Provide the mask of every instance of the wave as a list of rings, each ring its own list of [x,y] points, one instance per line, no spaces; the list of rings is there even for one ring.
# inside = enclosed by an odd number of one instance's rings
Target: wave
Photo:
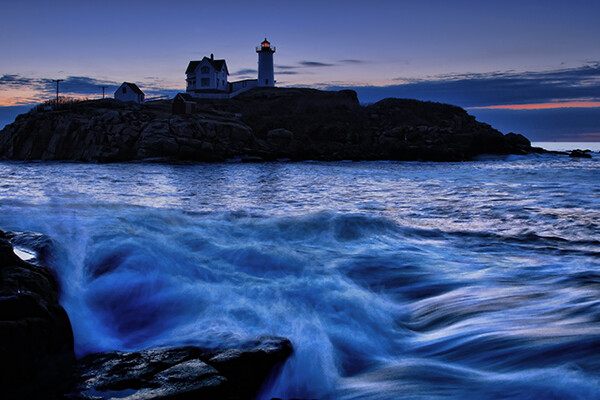
[[[205,347],[236,345],[262,333],[290,337],[297,351],[275,378],[264,387],[261,398],[282,397],[345,398],[411,398],[436,397],[445,394],[468,397],[470,393],[485,393],[488,398],[503,398],[505,392],[524,399],[536,395],[564,396],[564,387],[551,384],[535,386],[526,374],[547,374],[553,378],[574,361],[585,371],[597,371],[600,367],[592,350],[600,347],[600,302],[596,300],[600,284],[593,270],[578,271],[577,254],[572,265],[555,266],[561,256],[545,252],[550,242],[564,247],[566,240],[526,234],[506,238],[496,234],[416,229],[380,216],[326,212],[290,217],[263,216],[246,212],[200,213],[114,205],[79,209],[71,227],[66,224],[72,209],[57,215],[40,206],[34,219],[52,235],[53,240],[31,235],[19,245],[32,248],[58,270],[63,289],[62,302],[72,318],[77,354],[116,349],[134,350],[161,345],[193,344]],[[597,381],[588,380],[581,393],[598,388]],[[573,380],[583,379],[570,369]],[[488,389],[490,382],[504,389]],[[594,241],[577,245],[596,246]],[[547,259],[541,266],[539,256]]]
[[[264,387],[259,398],[379,399],[468,398],[593,398],[599,390],[600,365],[595,355],[599,347],[600,229],[598,210],[597,161],[574,162],[566,157],[551,156],[468,163],[317,163],[241,165],[148,165],[0,164],[0,226],[4,230],[44,232],[45,236],[22,235],[18,247],[33,252],[56,271],[62,288],[61,302],[72,319],[77,355],[113,349],[132,350],[168,345],[232,346],[263,334],[290,337],[295,353]]]

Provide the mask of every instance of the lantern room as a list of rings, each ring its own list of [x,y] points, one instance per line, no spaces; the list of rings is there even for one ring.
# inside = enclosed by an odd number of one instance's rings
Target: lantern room
[[[261,44],[261,45],[256,47],[256,52],[261,52],[266,51],[274,53],[276,51],[275,46],[271,46],[270,42],[265,38],[265,39]]]

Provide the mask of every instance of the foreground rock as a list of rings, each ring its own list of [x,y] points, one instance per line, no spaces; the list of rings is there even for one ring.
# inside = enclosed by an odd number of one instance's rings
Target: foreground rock
[[[252,161],[283,159],[300,160],[418,160],[451,161],[468,160],[479,154],[524,154],[532,151],[529,141],[521,135],[511,134],[504,135],[487,124],[478,122],[463,109],[451,105],[402,99],[386,99],[369,106],[361,106],[354,91],[329,92],[307,89],[257,88],[229,100],[198,100],[193,115],[172,115],[170,101],[152,102],[141,106],[109,100],[87,101],[66,106],[62,109],[46,111],[42,109],[22,115],[0,132],[0,157],[21,160],[68,160],[110,162],[156,159],[161,160],[221,161],[233,159]]]
[[[15,253],[7,235],[0,230],[0,399],[24,399],[47,398],[65,388],[70,383],[71,368],[75,360],[73,345],[73,337],[69,319],[65,311],[58,303],[58,288],[56,280],[50,270],[21,260]]]
[[[184,347],[172,349],[157,349],[135,352],[111,352],[89,355],[79,360],[77,368],[77,382],[72,392],[65,397],[72,399],[109,399],[114,397],[132,399],[250,399],[254,398],[262,383],[275,366],[285,361],[292,351],[291,343],[286,339],[281,338],[263,337],[240,348],[222,350],[206,351],[196,347]]]

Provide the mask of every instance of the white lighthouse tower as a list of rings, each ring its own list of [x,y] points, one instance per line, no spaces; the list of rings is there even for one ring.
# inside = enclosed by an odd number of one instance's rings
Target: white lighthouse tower
[[[274,79],[274,72],[273,53],[276,51],[275,46],[271,46],[270,41],[269,43],[266,38],[256,49],[257,54],[258,52],[258,87],[273,87],[275,82]]]

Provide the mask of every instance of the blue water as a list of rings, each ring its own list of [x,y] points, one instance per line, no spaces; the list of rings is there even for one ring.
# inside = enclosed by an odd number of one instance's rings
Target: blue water
[[[581,160],[560,156],[529,156],[463,163],[403,163],[399,162],[222,164],[210,165],[0,163],[0,229],[41,232],[55,239],[56,251],[46,260],[57,271],[63,291],[61,301],[72,319],[77,354],[116,349],[132,350],[161,345],[194,344],[204,346],[233,345],[260,334],[290,337],[296,352],[263,389],[259,398],[380,399],[588,399],[600,397],[600,157]]]

